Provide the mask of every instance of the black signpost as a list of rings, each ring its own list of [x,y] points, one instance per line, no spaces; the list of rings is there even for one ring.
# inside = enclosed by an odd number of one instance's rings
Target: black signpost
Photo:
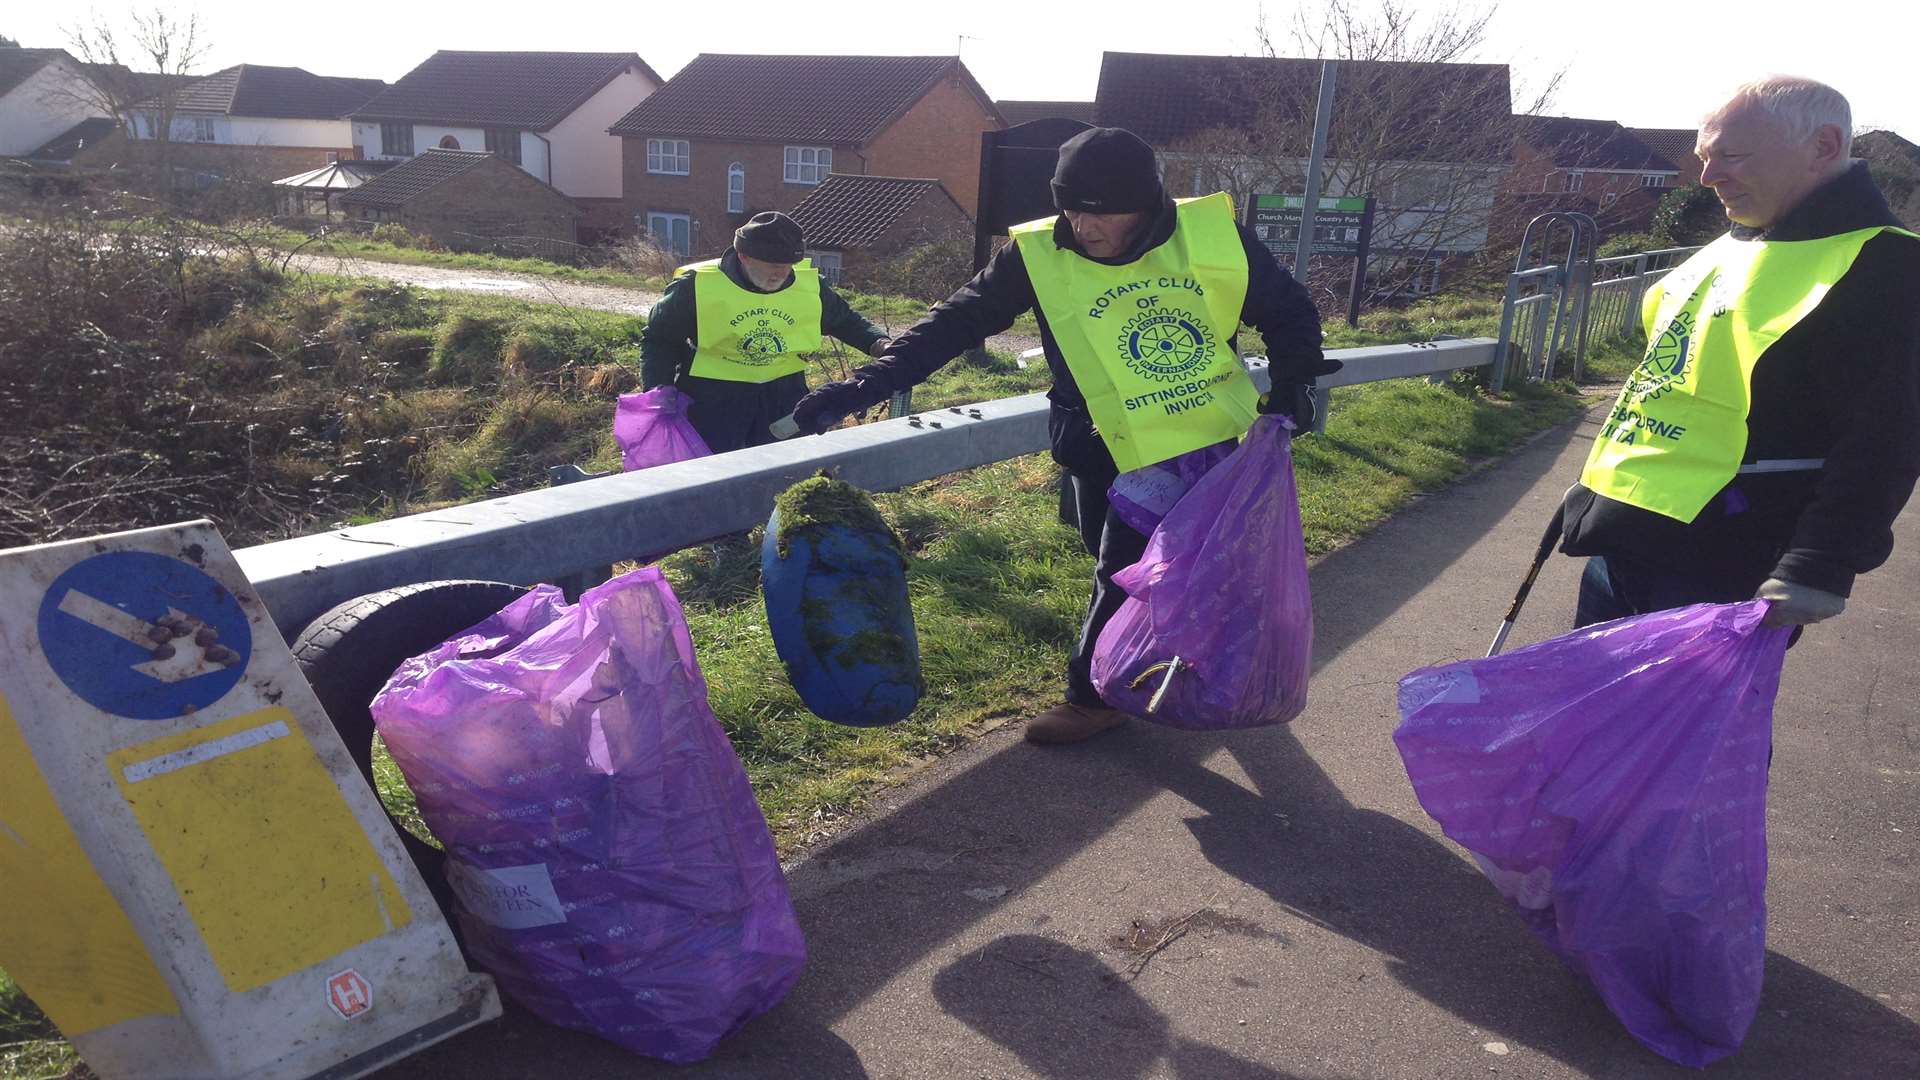
[[[976,273],[988,263],[993,236],[1006,234],[1011,226],[1056,214],[1050,183],[1056,167],[1060,145],[1091,125],[1067,118],[1044,118],[1002,130],[983,132],[978,209],[976,216],[974,267]]]
[[[1354,258],[1347,318],[1350,326],[1357,323],[1374,221],[1375,199],[1368,197],[1321,197],[1313,219],[1312,254]],[[1305,198],[1299,195],[1257,194],[1247,209],[1247,223],[1261,240],[1278,257],[1296,254]],[[1304,268],[1296,268],[1296,273],[1303,273]]]

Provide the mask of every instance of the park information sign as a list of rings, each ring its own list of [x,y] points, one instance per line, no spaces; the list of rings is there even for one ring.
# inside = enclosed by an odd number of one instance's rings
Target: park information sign
[[[1313,225],[1313,254],[1358,257],[1368,244],[1372,221],[1371,199],[1361,197],[1323,197],[1318,202]],[[1254,196],[1249,212],[1249,225],[1276,256],[1291,256],[1296,252],[1305,198],[1300,195],[1263,194]]]

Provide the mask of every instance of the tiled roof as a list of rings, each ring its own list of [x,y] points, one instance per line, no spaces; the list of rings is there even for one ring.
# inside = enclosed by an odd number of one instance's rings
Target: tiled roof
[[[4,95],[31,77],[50,62],[62,58],[71,59],[62,48],[0,48],[0,95]]]
[[[1090,124],[1094,122],[1095,102],[1059,101],[1023,101],[1003,100],[996,103],[1008,125],[1013,126],[1039,119],[1060,118],[1074,119]]]
[[[1617,169],[1655,171],[1678,171],[1674,165],[1617,122],[1559,117],[1525,117],[1523,130],[1528,143],[1548,156],[1556,166],[1568,168]]]
[[[831,174],[789,212],[801,227],[808,247],[842,250],[867,246],[883,237],[905,213],[927,197],[941,198],[959,208],[938,179],[895,178],[854,174]]]
[[[96,117],[84,120],[28,155],[30,160],[46,162],[69,162],[83,149],[110,135],[118,129],[113,119]]]
[[[955,56],[788,56],[700,54],[661,88],[609,128],[614,135],[641,137],[660,136],[834,145],[862,145],[874,138],[946,76],[957,72],[990,113],[993,104]]]
[[[1127,128],[1155,146],[1166,149],[1215,129],[1247,131],[1260,125],[1263,110],[1302,103],[1310,114],[1319,84],[1321,61],[1295,58],[1195,56],[1108,52],[1104,54],[1096,98],[1096,124]],[[1380,108],[1383,101],[1409,101],[1396,117],[1406,130],[1395,151],[1405,153],[1424,150],[1422,129],[1450,123],[1484,125],[1489,117],[1509,117],[1511,106],[1508,66],[1501,64],[1416,64],[1350,60],[1340,65],[1328,151],[1338,156],[1344,134],[1353,128],[1352,118]]]
[[[1695,160],[1694,152],[1698,136],[1697,129],[1669,129],[1635,128],[1629,127],[1628,131],[1657,154],[1683,171],[1690,160]]]
[[[395,209],[440,184],[493,160],[508,168],[517,168],[486,152],[436,149],[427,150],[341,196],[342,203]]]
[[[523,52],[477,52],[441,50],[350,115],[357,120],[402,120],[543,130],[552,128],[630,66],[658,84],[661,80],[637,53]]]
[[[180,89],[175,97],[175,107],[188,112],[267,118],[330,119],[343,117],[387,88],[383,80],[317,76],[298,67],[279,67],[241,64],[201,78]]]

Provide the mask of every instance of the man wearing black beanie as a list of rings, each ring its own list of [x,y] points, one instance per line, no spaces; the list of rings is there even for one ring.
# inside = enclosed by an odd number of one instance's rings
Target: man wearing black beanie
[[[1106,492],[1122,474],[1223,445],[1245,433],[1257,411],[1293,416],[1303,430],[1310,425],[1312,380],[1340,369],[1322,353],[1319,317],[1305,289],[1284,270],[1252,232],[1235,221],[1230,198],[1222,193],[1176,203],[1163,190],[1154,149],[1124,128],[1091,128],[1062,144],[1051,190],[1061,215],[1015,227],[988,267],[846,381],[823,385],[798,403],[793,417],[803,431],[821,431],[924,380],[952,358],[1005,330],[1025,311],[1035,310],[1051,375],[1049,429],[1053,455],[1071,479],[1084,544],[1096,558],[1095,582],[1081,636],[1068,664],[1066,700],[1031,721],[1025,736],[1035,743],[1072,743],[1112,728],[1126,717],[1102,703],[1090,679],[1090,665],[1098,634],[1126,598],[1111,576],[1140,558],[1148,538],[1111,511]],[[1262,400],[1240,364],[1236,332],[1243,323],[1258,330],[1266,346],[1274,390]]]
[[[806,392],[804,355],[820,348],[823,334],[835,337],[872,356],[881,354],[886,335],[845,303],[805,260],[804,240],[800,226],[788,215],[775,211],[756,214],[735,231],[734,244],[720,258],[679,268],[661,300],[651,309],[641,342],[643,387],[674,386],[689,397],[688,419],[714,453],[773,442],[768,425],[789,413]]]

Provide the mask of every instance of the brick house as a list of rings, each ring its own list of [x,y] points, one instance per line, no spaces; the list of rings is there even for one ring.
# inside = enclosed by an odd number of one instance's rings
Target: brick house
[[[220,175],[270,179],[321,167],[334,159],[356,157],[347,114],[386,88],[383,80],[319,76],[300,68],[242,64],[194,80],[169,91],[165,100],[151,99],[137,107],[133,117],[134,145],[151,140],[163,122],[170,125],[171,156],[176,163]]]
[[[1674,186],[1699,185],[1703,165],[1694,152],[1698,137],[1697,129],[1628,128],[1627,131],[1680,171]]]
[[[370,223],[395,223],[456,250],[561,258],[571,258],[582,212],[573,200],[493,152],[431,149],[425,151],[338,196],[337,203],[350,219]]]
[[[937,178],[902,178],[836,173],[827,177],[790,210],[806,237],[808,256],[830,282],[867,286],[874,281],[874,270],[913,251],[945,246],[961,257],[970,249],[973,221]]]
[[[963,211],[977,204],[980,133],[1005,126],[999,111],[957,57],[771,56],[701,54],[652,96],[609,128],[624,141],[623,195],[633,228],[688,258],[706,257],[726,248],[737,225],[756,211],[792,209],[831,174],[936,178]]]
[[[1528,220],[1552,210],[1575,210],[1593,215],[1603,235],[1647,231],[1664,192],[1677,185],[1680,170],[1617,122],[1559,117],[1524,118],[1511,169],[1506,178],[1496,214],[1496,230],[1501,240],[1516,244]]]
[[[608,134],[607,126],[642,102],[663,83],[658,74],[636,53],[524,52],[481,52],[440,50],[351,114],[353,142],[362,157],[401,160],[432,148],[493,152],[580,204],[586,229],[596,233],[616,229],[621,222],[621,140]]]

